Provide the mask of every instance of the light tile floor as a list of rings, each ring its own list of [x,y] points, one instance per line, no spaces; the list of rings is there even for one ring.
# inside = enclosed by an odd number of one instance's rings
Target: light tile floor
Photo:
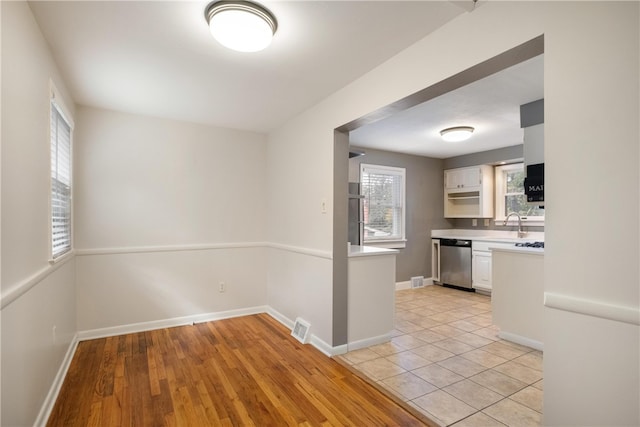
[[[396,292],[395,328],[391,342],[349,352],[339,357],[345,362],[434,421],[443,426],[469,427],[476,426],[540,426],[542,421],[543,369],[542,352],[503,340],[497,337],[498,328],[492,325],[491,297],[437,286],[427,287]]]

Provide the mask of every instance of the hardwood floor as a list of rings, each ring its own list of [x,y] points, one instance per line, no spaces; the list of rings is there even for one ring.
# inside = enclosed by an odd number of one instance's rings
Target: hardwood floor
[[[421,421],[340,364],[308,345],[302,345],[290,336],[286,328],[266,314],[244,317],[81,342],[77,350],[47,425],[52,426],[283,426],[319,426],[340,425],[369,426],[423,426]]]

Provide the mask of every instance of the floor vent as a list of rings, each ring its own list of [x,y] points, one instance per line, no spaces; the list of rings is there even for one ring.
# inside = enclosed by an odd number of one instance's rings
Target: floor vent
[[[417,288],[424,287],[424,277],[422,276],[411,277],[411,288],[413,289]]]
[[[308,343],[308,339],[310,324],[300,318],[297,318],[294,325],[291,335],[299,341],[304,344]]]

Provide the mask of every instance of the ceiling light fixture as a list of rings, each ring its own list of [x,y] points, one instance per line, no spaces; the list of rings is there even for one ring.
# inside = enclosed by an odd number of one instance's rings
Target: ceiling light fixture
[[[475,128],[468,126],[459,126],[445,129],[440,131],[440,133],[443,139],[448,142],[456,142],[463,141],[470,138]]]
[[[205,18],[210,28],[211,33],[215,39],[225,47],[242,52],[254,52],[265,49],[270,43],[277,29],[277,22],[273,14],[267,9],[255,3],[247,1],[216,1],[209,4],[205,10]]]

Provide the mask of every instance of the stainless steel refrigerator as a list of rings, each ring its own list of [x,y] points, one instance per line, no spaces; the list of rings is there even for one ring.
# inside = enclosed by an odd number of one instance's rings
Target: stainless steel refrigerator
[[[360,183],[349,183],[348,193],[349,191],[348,210],[348,241],[353,245],[361,245],[362,243],[363,226],[362,215],[362,201],[363,197],[360,193]]]

